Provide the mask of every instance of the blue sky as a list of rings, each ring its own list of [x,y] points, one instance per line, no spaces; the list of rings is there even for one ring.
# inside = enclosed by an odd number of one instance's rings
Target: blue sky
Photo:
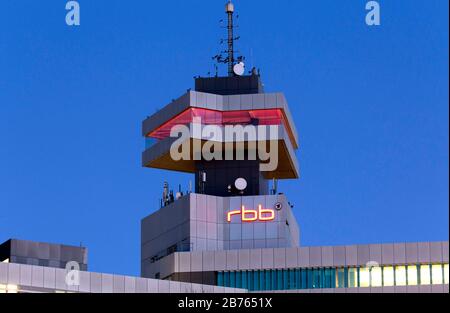
[[[193,76],[206,74],[213,69],[211,58],[219,49],[219,39],[225,35],[217,22],[224,17],[224,0],[158,1],[81,0],[81,27],[73,28],[65,24],[65,1],[4,0],[0,5],[0,242],[10,237],[88,246],[91,271],[139,275],[140,219],[157,209],[163,181],[187,186],[190,176],[140,168],[140,155],[145,145],[140,130],[142,120],[193,86]],[[301,227],[301,242],[305,245],[323,245],[448,240],[449,185],[448,0],[415,1],[411,0],[381,1],[381,27],[371,28],[365,25],[365,0],[266,1],[234,0],[240,16],[239,49],[247,58],[247,63],[260,67],[267,92],[285,92],[300,135],[301,149],[297,152],[303,177],[297,181],[282,181],[280,188],[295,205],[295,212]]]

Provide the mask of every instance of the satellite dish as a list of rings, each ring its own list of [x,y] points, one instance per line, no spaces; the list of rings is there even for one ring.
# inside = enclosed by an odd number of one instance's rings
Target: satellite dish
[[[245,64],[242,62],[238,62],[240,63],[235,64],[233,68],[234,73],[238,76],[242,76],[245,72]]]
[[[247,187],[247,181],[243,178],[238,178],[235,182],[235,187],[240,191],[244,191]]]

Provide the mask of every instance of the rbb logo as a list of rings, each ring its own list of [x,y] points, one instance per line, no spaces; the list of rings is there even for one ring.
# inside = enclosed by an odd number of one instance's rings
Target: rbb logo
[[[230,224],[234,215],[240,215],[241,217],[241,221],[244,222],[252,222],[259,221],[263,222],[272,221],[275,219],[275,211],[271,209],[262,209],[262,205],[259,205],[258,210],[245,209],[245,206],[242,206],[242,209],[228,212],[227,216],[227,220]]]

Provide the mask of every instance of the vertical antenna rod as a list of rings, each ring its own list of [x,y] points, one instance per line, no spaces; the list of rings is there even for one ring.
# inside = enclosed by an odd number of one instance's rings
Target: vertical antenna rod
[[[226,5],[226,12],[228,16],[228,27],[227,25],[228,33],[228,73],[229,77],[234,76],[233,70],[234,62],[234,45],[233,30],[234,28],[233,23],[233,19],[234,7],[233,3],[229,0],[227,4]]]

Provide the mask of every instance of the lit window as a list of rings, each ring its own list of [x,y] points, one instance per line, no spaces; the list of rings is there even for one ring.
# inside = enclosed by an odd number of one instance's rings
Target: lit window
[[[345,286],[345,269],[343,268],[339,268],[341,269],[337,269],[336,274],[336,284],[337,288],[344,288]]]
[[[432,284],[436,285],[443,284],[443,276],[442,265],[432,265]]]
[[[407,281],[406,280],[406,267],[404,266],[396,266],[395,271],[395,278],[396,286],[406,286]]]
[[[444,284],[449,284],[449,264],[444,264]]]
[[[407,267],[408,281],[408,285],[413,286],[418,285],[418,274],[417,267],[416,265],[412,265]]]
[[[7,291],[7,293],[17,293],[18,291],[18,287],[17,285],[13,285],[9,284],[6,289]]]
[[[371,286],[374,287],[381,287],[382,285],[382,271],[381,267],[373,267],[371,271]]]
[[[420,284],[423,285],[427,285],[431,284],[430,266],[428,265],[421,265],[420,268]]]
[[[353,288],[358,287],[358,273],[357,268],[350,268],[348,271],[348,286],[349,288]]]
[[[9,259],[10,258],[6,259],[3,261],[1,262],[4,263],[9,263]]]
[[[8,285],[0,284],[0,293],[17,293],[18,291],[18,287],[17,285],[13,285],[9,284]]]
[[[388,267],[384,267],[383,270],[384,286],[394,286],[394,268],[391,266],[386,266]]]
[[[361,268],[360,271],[360,287],[370,287],[370,269],[368,268]]]

